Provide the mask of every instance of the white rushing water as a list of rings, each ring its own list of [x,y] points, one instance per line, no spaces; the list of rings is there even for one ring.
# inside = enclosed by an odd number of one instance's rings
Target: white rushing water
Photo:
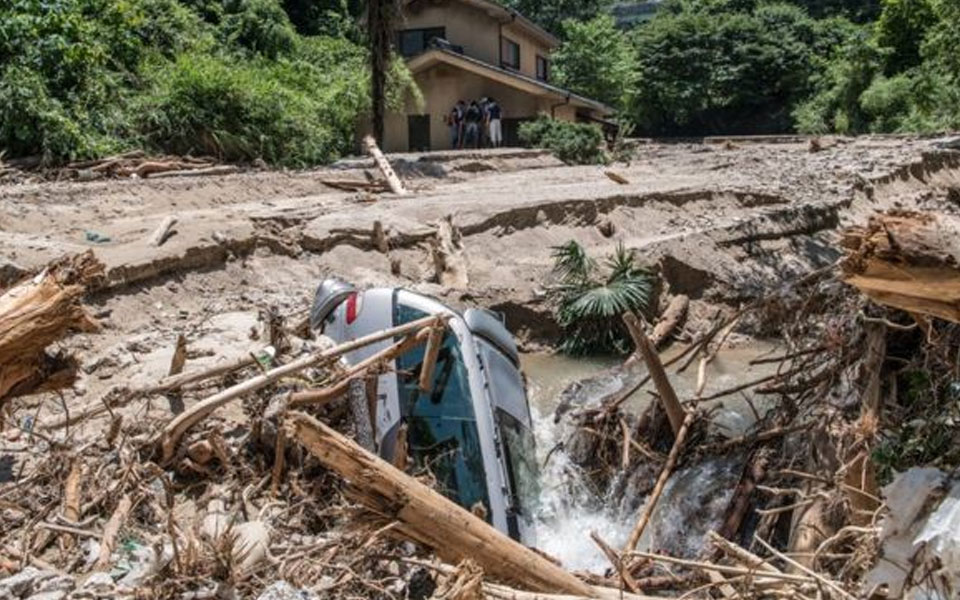
[[[538,461],[541,466],[541,491],[537,517],[537,544],[539,549],[562,562],[566,568],[601,573],[610,565],[590,537],[592,531],[613,547],[621,547],[629,535],[631,523],[612,514],[605,507],[612,505],[596,495],[580,472],[561,449],[551,452],[562,439],[562,425],[554,423],[553,413],[557,405],[559,393],[570,383],[594,374],[609,366],[611,361],[597,360],[576,360],[561,356],[533,355],[524,358],[524,367],[529,379],[529,394],[537,445]]]
[[[554,424],[554,415],[561,391],[571,383],[596,374],[616,363],[616,359],[576,359],[560,355],[532,354],[523,357],[523,367],[528,379],[528,390],[541,469],[541,491],[537,517],[537,546],[569,569],[590,571],[601,574],[609,568],[609,563],[589,535],[594,531],[613,548],[623,547],[637,518],[635,513],[621,514],[619,500],[600,497],[562,450],[553,450],[564,437],[563,424]],[[672,478],[661,504],[669,507],[655,516],[640,542],[641,547],[675,546],[677,540],[698,544],[707,530],[718,526],[716,514],[729,500],[729,494],[736,482],[730,476],[739,473],[738,467],[727,459],[705,462]],[[712,365],[706,394],[755,377],[773,367],[752,367],[750,360],[771,351],[768,345],[753,344],[748,347],[728,351]],[[729,435],[739,435],[753,423],[752,413],[742,400],[734,399],[718,412],[714,422]],[[692,395],[696,385],[696,368],[681,375],[672,374],[673,383],[681,395]],[[638,412],[649,397],[644,393],[628,408]],[[693,554],[693,547],[673,547],[676,551]]]
[[[629,535],[631,525],[628,520],[617,518],[606,506],[613,505],[596,496],[587,484],[578,467],[572,463],[563,451],[552,452],[544,467],[546,456],[560,439],[559,426],[554,424],[552,414],[539,414],[537,409],[533,408],[541,472],[541,491],[537,522],[538,548],[561,561],[568,569],[585,570],[601,573],[610,565],[590,537],[591,532],[595,532],[605,541],[614,547],[621,547]]]

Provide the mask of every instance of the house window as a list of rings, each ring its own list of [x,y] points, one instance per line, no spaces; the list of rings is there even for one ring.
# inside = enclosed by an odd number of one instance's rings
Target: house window
[[[536,57],[536,76],[538,80],[545,82],[549,82],[549,62],[545,57],[538,55]]]
[[[505,37],[501,37],[501,66],[519,70],[520,68],[520,46],[515,42]]]
[[[436,39],[445,39],[445,28],[441,27],[437,28],[412,29],[404,30],[398,32],[397,46],[399,53],[403,56],[408,58],[420,54],[430,47],[432,41]]]

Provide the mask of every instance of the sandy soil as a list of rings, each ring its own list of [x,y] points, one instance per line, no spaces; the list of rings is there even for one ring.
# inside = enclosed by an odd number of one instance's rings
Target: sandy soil
[[[91,299],[105,328],[99,333],[74,337],[65,344],[83,364],[83,375],[69,395],[91,398],[111,387],[151,382],[166,374],[176,335],[184,333],[190,342],[189,370],[263,347],[257,314],[269,308],[295,319],[305,312],[318,282],[330,274],[361,285],[402,285],[440,296],[455,305],[483,305],[503,311],[510,325],[530,347],[557,334],[542,293],[551,266],[550,247],[574,238],[594,253],[609,251],[622,242],[662,275],[666,292],[691,294],[695,319],[718,306],[731,308],[788,278],[834,262],[838,227],[862,220],[874,210],[896,207],[956,211],[960,205],[960,152],[943,149],[943,139],[862,139],[828,141],[820,152],[810,153],[808,142],[641,145],[633,163],[608,167],[630,181],[625,186],[614,182],[598,166],[567,167],[540,151],[473,152],[393,157],[414,193],[403,198],[385,194],[375,198],[334,190],[320,183],[320,178],[362,178],[372,164],[359,158],[329,169],[301,172],[256,172],[199,179],[118,180],[83,183],[36,183],[0,187],[0,286],[58,256],[91,248],[108,267],[108,285]],[[469,279],[467,289],[447,290],[435,283],[429,248],[437,220],[449,215],[462,232]],[[178,218],[175,234],[157,249],[147,243],[150,234],[168,214]],[[372,233],[378,220],[387,232],[390,252],[377,252]],[[111,238],[102,244],[86,240],[87,231]],[[399,261],[400,275],[391,274],[391,261]]]

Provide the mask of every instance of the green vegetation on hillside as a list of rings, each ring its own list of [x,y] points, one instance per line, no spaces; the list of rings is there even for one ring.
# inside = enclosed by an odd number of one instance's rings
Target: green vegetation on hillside
[[[13,0],[0,7],[0,146],[8,157],[39,154],[48,162],[100,156],[138,146],[154,151],[216,156],[224,160],[241,161],[260,158],[277,165],[304,166],[328,161],[351,149],[356,120],[369,104],[365,51],[351,19],[317,18],[328,25],[339,23],[336,35],[305,36],[298,33],[279,0]],[[393,73],[395,98],[410,84],[409,76],[398,62]],[[307,18],[300,25],[311,28]]]
[[[352,149],[357,119],[370,111],[369,72],[365,36],[357,21],[367,3],[362,0],[6,0],[0,6],[0,152],[6,158],[39,154],[48,163],[101,156],[134,148],[243,161],[261,158],[275,165],[304,166],[327,162]],[[929,132],[960,128],[960,4],[957,0],[665,0],[654,18],[622,32],[607,15],[613,0],[503,0],[557,34],[563,43],[554,57],[554,82],[615,107],[638,135],[691,135],[802,132],[808,133]],[[388,96],[394,106],[416,90],[402,62],[392,63]],[[590,144],[585,130],[553,136],[557,145],[581,148]],[[530,129],[530,135],[551,132],[542,124]]]

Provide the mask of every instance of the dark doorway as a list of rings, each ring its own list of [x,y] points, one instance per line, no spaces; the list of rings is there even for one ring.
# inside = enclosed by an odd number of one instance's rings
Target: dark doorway
[[[409,151],[414,152],[423,152],[431,150],[430,120],[429,115],[408,115],[408,139]]]
[[[507,118],[502,120],[503,146],[508,147],[518,147],[522,145],[519,138],[519,128],[522,123],[533,120],[529,118],[515,118],[511,119]]]

